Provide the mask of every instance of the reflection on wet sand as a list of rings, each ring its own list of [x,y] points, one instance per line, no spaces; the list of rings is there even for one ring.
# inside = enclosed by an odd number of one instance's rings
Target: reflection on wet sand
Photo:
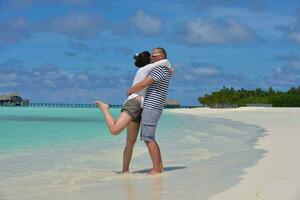
[[[138,198],[138,194],[143,194],[143,199],[152,199],[159,200],[163,199],[161,197],[163,189],[163,180],[164,178],[162,174],[151,176],[151,178],[149,174],[149,181],[141,183],[144,184],[151,184],[145,188],[149,188],[151,190],[139,191],[137,190],[142,188],[138,188],[139,184],[133,182],[138,180],[134,179],[133,179],[131,175],[129,173],[123,180],[123,186],[124,190],[127,195],[127,200],[136,200],[141,198]]]

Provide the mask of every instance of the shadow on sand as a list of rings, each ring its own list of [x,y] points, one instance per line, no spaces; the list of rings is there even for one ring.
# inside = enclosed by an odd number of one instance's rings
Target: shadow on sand
[[[179,170],[187,168],[184,166],[172,166],[170,167],[164,167],[164,171],[166,172],[168,171]],[[147,173],[150,172],[151,168],[146,168],[148,169],[144,169],[131,172],[134,174],[138,173],[139,174]]]

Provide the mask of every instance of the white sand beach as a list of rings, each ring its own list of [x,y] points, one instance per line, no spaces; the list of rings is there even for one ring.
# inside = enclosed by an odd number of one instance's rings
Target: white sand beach
[[[266,152],[263,157],[252,167],[245,169],[245,173],[241,177],[240,182],[232,187],[220,193],[213,196],[210,200],[264,200],[299,200],[300,198],[300,138],[300,108],[252,108],[227,109],[211,109],[207,108],[187,109],[182,109],[172,110],[168,112],[183,113],[198,116],[212,118],[223,118],[259,126],[266,130],[267,135],[259,139],[255,148],[265,150]]]

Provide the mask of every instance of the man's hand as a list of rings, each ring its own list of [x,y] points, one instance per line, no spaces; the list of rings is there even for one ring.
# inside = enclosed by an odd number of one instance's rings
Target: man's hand
[[[132,88],[129,88],[127,91],[127,96],[129,96],[134,93]]]
[[[174,69],[173,68],[169,68],[169,71],[172,77],[174,74]]]
[[[132,87],[128,89],[127,94],[128,96],[134,93],[136,93],[140,91],[145,88],[154,83],[154,80],[151,78],[148,77],[143,80],[139,82]]]

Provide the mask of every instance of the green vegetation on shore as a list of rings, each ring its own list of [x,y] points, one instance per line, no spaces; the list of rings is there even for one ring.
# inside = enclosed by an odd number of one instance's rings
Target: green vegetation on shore
[[[259,88],[255,90],[247,90],[243,89],[237,90],[231,87],[232,88],[223,87],[220,91],[214,92],[211,94],[204,94],[206,95],[197,99],[202,104],[206,106],[212,107],[216,107],[216,105],[228,105],[245,106],[248,104],[270,104],[274,107],[300,107],[300,86],[297,88],[293,87],[286,92],[278,91],[274,91],[271,86],[267,91],[265,91]]]

